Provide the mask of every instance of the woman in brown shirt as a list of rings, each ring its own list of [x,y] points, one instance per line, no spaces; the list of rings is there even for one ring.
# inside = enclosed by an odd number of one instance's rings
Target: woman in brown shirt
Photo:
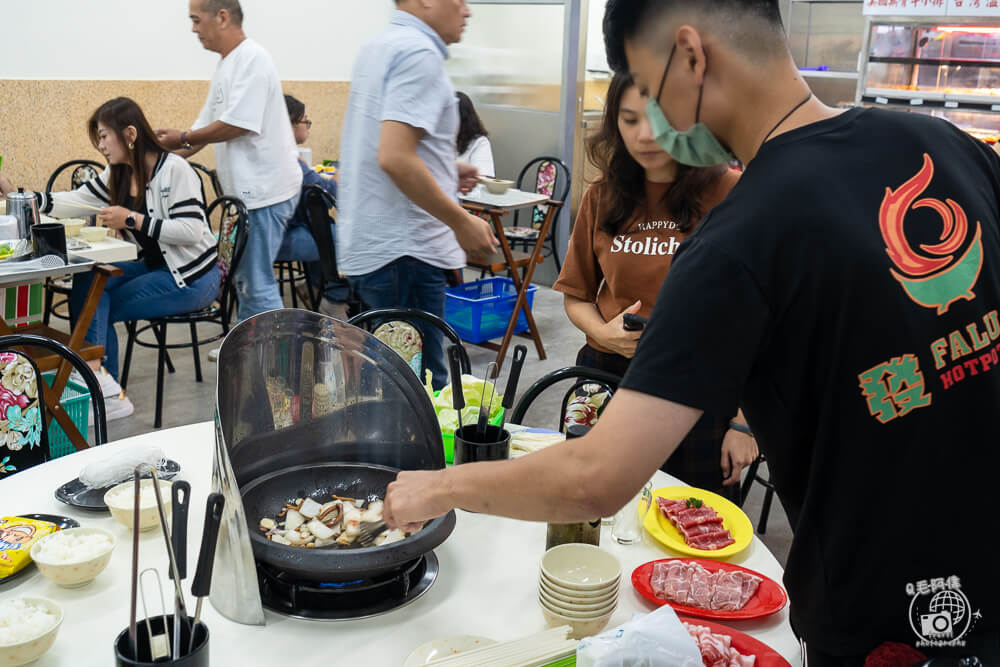
[[[623,377],[635,352],[641,332],[624,330],[623,317],[627,313],[649,316],[678,246],[691,233],[705,213],[722,200],[737,182],[740,174],[727,168],[691,168],[678,163],[657,145],[644,110],[647,102],[628,75],[617,74],[609,87],[602,128],[589,142],[588,155],[603,175],[584,192],[571,236],[567,257],[554,288],[564,293],[564,307],[571,321],[586,334],[587,342],[578,354],[577,365],[601,369]],[[738,499],[740,471],[757,457],[757,447],[749,434],[729,428],[733,415],[705,415],[662,469],[692,485]],[[737,428],[744,423],[741,415],[736,415]]]

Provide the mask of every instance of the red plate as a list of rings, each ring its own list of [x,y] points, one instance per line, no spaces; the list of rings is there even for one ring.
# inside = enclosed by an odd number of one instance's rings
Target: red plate
[[[792,667],[781,655],[765,644],[746,634],[724,625],[705,620],[679,616],[680,621],[691,624],[707,627],[714,633],[731,636],[731,646],[744,655],[756,655],[755,667]]]
[[[781,586],[769,578],[755,571],[727,562],[695,558],[672,558],[647,562],[634,570],[632,576],[633,587],[650,602],[658,606],[669,604],[679,613],[694,617],[729,620],[744,620],[764,617],[781,610],[787,602],[787,595]],[[719,570],[730,571],[741,571],[763,579],[756,592],[742,609],[734,611],[728,610],[710,610],[675,603],[657,597],[651,587],[650,582],[653,566],[657,563],[679,561],[699,564],[711,573]]]

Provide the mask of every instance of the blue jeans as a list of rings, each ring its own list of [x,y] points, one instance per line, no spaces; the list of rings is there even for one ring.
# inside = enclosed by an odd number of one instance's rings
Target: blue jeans
[[[306,224],[300,217],[296,216],[288,227],[278,253],[277,261],[300,261],[304,263],[306,276],[309,283],[315,287],[324,287],[323,297],[333,302],[346,302],[349,298],[349,288],[346,280],[341,279],[327,282],[324,281],[318,250],[314,239]],[[336,243],[336,225],[331,225],[331,233],[335,245]]]
[[[298,202],[299,194],[288,200],[262,208],[250,210],[247,243],[240,263],[234,276],[238,299],[238,320],[242,321],[259,313],[284,307],[274,274],[273,265],[277,257]]]
[[[123,275],[109,278],[92,321],[85,336],[87,342],[105,346],[105,367],[117,381],[118,375],[118,342],[114,323],[147,319],[195,311],[209,306],[218,296],[221,278],[218,267],[214,266],[209,272],[183,288],[178,287],[169,269],[165,267],[150,271],[141,260],[113,263],[123,271]],[[82,310],[93,278],[93,272],[74,274],[70,299],[71,318],[74,323]]]
[[[404,256],[368,274],[349,277],[349,281],[357,290],[360,298],[368,308],[417,308],[444,318],[446,279],[445,271],[408,256]],[[443,345],[443,334],[435,326],[414,322],[423,337],[422,359],[424,367],[433,373],[433,389],[438,390],[447,385],[448,374]]]

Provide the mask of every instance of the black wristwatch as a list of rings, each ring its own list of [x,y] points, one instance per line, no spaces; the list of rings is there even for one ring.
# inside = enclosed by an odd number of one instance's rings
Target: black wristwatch
[[[181,133],[180,140],[181,148],[187,150],[193,150],[193,146],[187,139],[188,130]]]
[[[134,215],[129,215],[125,221],[125,227],[130,230],[136,230],[137,223],[136,219]]]
[[[740,423],[733,421],[731,421],[729,425],[731,429],[741,433],[743,433],[753,438],[753,434],[748,425]]]

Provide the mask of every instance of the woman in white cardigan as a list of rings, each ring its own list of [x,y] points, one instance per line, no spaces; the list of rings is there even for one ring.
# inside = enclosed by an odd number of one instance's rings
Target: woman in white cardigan
[[[470,98],[464,92],[456,92],[459,104],[460,125],[457,140],[458,161],[471,164],[477,168],[479,175],[495,177],[495,169],[492,151],[487,131],[476,111]]]
[[[86,340],[105,347],[105,367],[116,382],[118,374],[118,343],[114,323],[195,311],[210,305],[218,295],[221,273],[216,265],[217,243],[207,221],[201,180],[184,159],[163,149],[138,104],[127,98],[114,98],[97,109],[87,123],[91,140],[110,165],[100,175],[72,192],[38,194],[39,210],[54,217],[87,217],[93,207],[101,208],[97,221],[138,246],[138,260],[116,263],[124,274],[109,279],[96,313],[86,335]],[[92,277],[89,273],[75,275],[69,307],[74,320],[82,309]],[[131,415],[132,405],[121,393],[116,399],[105,386],[110,418]],[[10,186],[9,182],[0,182],[0,190]]]

